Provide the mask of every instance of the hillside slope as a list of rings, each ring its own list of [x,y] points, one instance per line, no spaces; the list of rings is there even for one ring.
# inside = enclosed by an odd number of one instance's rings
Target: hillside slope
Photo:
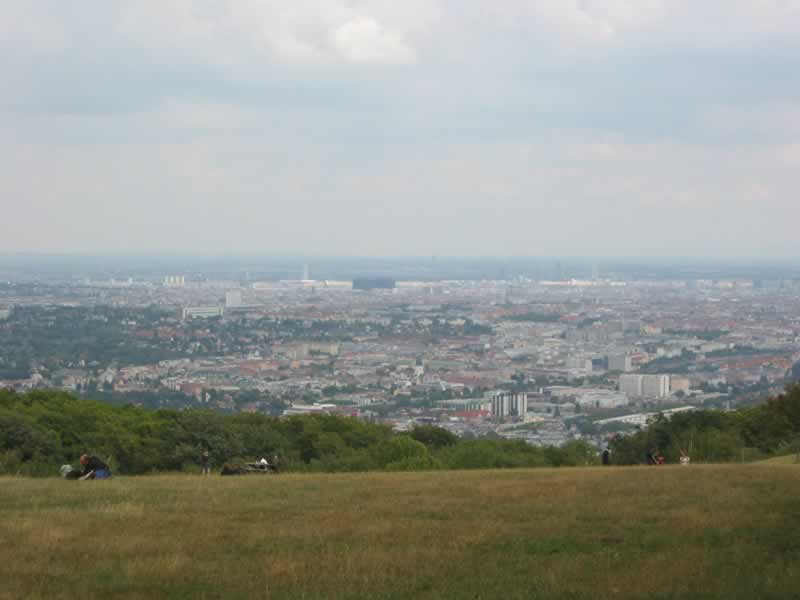
[[[336,475],[290,475],[238,478],[175,476],[120,478],[105,483],[5,478],[0,484],[0,597],[85,598],[129,597],[420,598],[788,598],[800,587],[800,469],[780,466],[695,466],[687,467],[643,467]]]

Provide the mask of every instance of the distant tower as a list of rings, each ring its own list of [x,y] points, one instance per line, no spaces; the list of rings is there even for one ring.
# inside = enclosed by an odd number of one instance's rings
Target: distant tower
[[[310,280],[309,273],[309,267],[308,263],[305,263],[303,267],[303,275],[302,279],[306,281]]]

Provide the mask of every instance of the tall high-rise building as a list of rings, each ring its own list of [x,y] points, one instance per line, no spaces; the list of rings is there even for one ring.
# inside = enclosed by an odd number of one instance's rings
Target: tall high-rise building
[[[487,394],[491,403],[491,412],[493,417],[498,418],[513,416],[524,418],[527,413],[528,407],[528,397],[526,393],[495,392]]]
[[[307,281],[310,279],[309,264],[305,263],[303,267],[303,275],[302,280]]]

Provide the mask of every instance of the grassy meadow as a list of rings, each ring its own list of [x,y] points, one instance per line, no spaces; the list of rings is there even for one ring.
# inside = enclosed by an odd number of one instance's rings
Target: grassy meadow
[[[229,477],[172,476],[120,477],[108,482],[69,482],[57,479],[0,478],[0,598],[544,598],[800,598],[800,467],[776,465],[700,466],[686,467],[577,468],[528,470]]]
[[[800,453],[796,454],[793,454],[775,457],[759,461],[760,464],[775,464],[773,465],[782,464],[787,465],[791,464],[800,465]]]

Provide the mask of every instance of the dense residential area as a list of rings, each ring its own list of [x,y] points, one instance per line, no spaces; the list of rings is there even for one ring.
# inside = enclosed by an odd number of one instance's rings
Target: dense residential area
[[[581,439],[602,450],[613,436],[646,427],[654,417],[707,408],[724,411],[757,404],[779,393],[800,374],[800,302],[796,280],[636,278],[602,274],[595,266],[586,278],[544,279],[521,275],[504,279],[395,280],[391,278],[311,279],[306,265],[301,280],[256,280],[176,275],[143,278],[7,281],[0,289],[0,386],[15,390],[57,389],[113,404],[176,409],[201,408],[223,413],[255,413],[272,416],[324,414],[354,417],[402,431],[434,424],[459,437],[497,437],[522,441],[534,446],[561,446]]]

